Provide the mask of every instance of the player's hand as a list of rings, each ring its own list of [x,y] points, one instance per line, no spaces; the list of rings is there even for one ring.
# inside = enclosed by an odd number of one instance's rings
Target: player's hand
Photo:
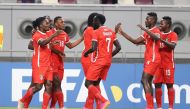
[[[136,25],[141,29],[144,30],[145,28],[140,24]]]
[[[115,27],[115,33],[119,33],[118,32],[121,27],[121,23],[118,23]]]
[[[53,34],[56,36],[57,36],[62,32],[64,31],[62,30],[58,30]]]

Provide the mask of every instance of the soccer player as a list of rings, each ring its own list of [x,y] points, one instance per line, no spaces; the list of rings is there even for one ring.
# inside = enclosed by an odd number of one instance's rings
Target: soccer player
[[[49,29],[49,21],[44,17],[39,17],[34,21],[38,28],[38,29],[37,33],[36,31],[32,38],[33,40],[34,51],[34,55],[32,61],[32,81],[34,84],[34,86],[30,87],[27,91],[25,95],[18,101],[18,109],[22,109],[23,108],[23,104],[27,102],[32,96],[42,88],[42,87],[44,83],[45,88],[44,95],[43,93],[43,98],[42,109],[47,109],[47,108],[51,94],[52,87],[52,83],[53,75],[50,68],[50,59],[51,51],[49,48],[49,42],[55,37],[61,33],[63,31],[58,31],[54,34],[49,37],[48,38],[46,33]]]
[[[162,90],[161,88],[163,83],[165,83],[167,87],[168,91],[169,107],[168,109],[173,109],[174,99],[175,94],[173,86],[174,82],[175,62],[174,64],[174,51],[175,47],[177,44],[178,38],[176,33],[172,31],[171,32],[172,21],[171,17],[167,16],[164,16],[162,20],[160,22],[160,29],[162,32],[162,34],[160,38],[161,44],[160,52],[161,58],[161,63],[160,68],[157,72],[154,79],[155,88],[155,95],[158,109],[162,109]]]
[[[145,109],[152,109],[154,108],[153,97],[152,80],[154,75],[156,71],[159,67],[160,63],[160,55],[159,51],[160,45],[160,41],[159,41],[157,36],[160,36],[160,32],[159,28],[156,27],[157,18],[157,14],[153,12],[149,12],[151,13],[147,13],[147,16],[145,22],[146,27],[150,30],[148,30],[144,28],[140,25],[138,25],[141,29],[145,31],[143,35],[142,35],[136,39],[133,38],[123,31],[121,27],[119,29],[120,34],[126,38],[126,39],[135,44],[140,44],[144,43],[146,48],[144,56],[144,68],[141,80],[141,82],[143,86],[145,93],[147,105],[147,108]],[[120,24],[119,23],[116,27],[118,28]]]
[[[87,57],[91,53],[96,52],[96,56],[94,61],[91,64],[87,72],[86,78],[85,85],[88,89],[90,95],[88,96],[93,96],[100,101],[100,109],[106,109],[110,103],[110,101],[106,99],[101,95],[100,90],[95,86],[98,86],[101,80],[106,80],[106,79],[108,72],[109,69],[112,62],[112,57],[117,54],[120,50],[121,48],[119,42],[116,37],[115,32],[112,31],[112,30],[105,26],[103,26],[106,20],[104,15],[100,14],[97,14],[93,19],[93,27],[95,31],[94,31],[92,39],[92,45],[90,49],[84,53],[84,56]],[[115,49],[113,51],[113,45],[115,45]],[[91,108],[86,108],[89,109]],[[88,100],[90,99],[86,99]],[[85,101],[87,102],[89,101]]]
[[[64,59],[63,61],[64,55],[64,49],[66,45],[69,49],[70,49],[76,46],[81,42],[83,41],[83,37],[81,37],[73,43],[70,42],[68,34],[66,32],[62,31],[60,34],[51,41],[51,47],[52,53],[51,60],[52,58],[53,75],[53,90],[52,99],[50,107],[51,109],[55,109],[56,100],[57,102],[58,100],[59,108],[62,109],[63,109],[64,105],[64,99],[62,91],[61,84],[63,78],[64,72]],[[54,33],[58,30],[63,30],[64,28],[64,21],[62,17],[60,16],[58,16],[54,18],[54,24],[55,28],[51,29],[52,33]]]
[[[93,30],[93,19],[95,15],[96,17],[97,13],[91,13],[88,17],[88,24],[83,34],[84,38],[84,46],[85,46],[83,51],[82,54],[81,58],[81,62],[83,69],[85,77],[86,77],[88,69],[90,66],[91,62],[93,62],[95,56],[96,56],[93,52],[90,56],[86,57],[84,57],[84,53],[91,48],[91,45],[94,28]],[[84,107],[90,109],[94,108],[93,107],[94,99],[95,99],[97,108],[98,109],[100,109],[100,104],[97,99],[93,98],[95,97],[93,96],[88,96],[90,95],[89,93],[86,101],[89,101],[85,103]],[[100,92],[100,88],[99,85],[95,87],[99,88],[98,89]]]

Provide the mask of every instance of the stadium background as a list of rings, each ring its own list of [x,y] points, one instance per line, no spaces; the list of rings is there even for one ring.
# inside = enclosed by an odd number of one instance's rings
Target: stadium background
[[[31,73],[31,68],[30,63],[32,52],[27,49],[27,45],[31,37],[30,30],[31,32],[31,23],[36,17],[48,15],[52,18],[59,15],[63,17],[66,21],[66,26],[72,41],[73,41],[80,37],[83,30],[86,24],[86,20],[89,14],[93,12],[103,13],[107,19],[106,26],[113,28],[117,22],[122,22],[125,30],[134,37],[138,37],[143,32],[135,25],[140,24],[144,25],[144,21],[147,12],[153,11],[157,12],[159,19],[163,16],[167,15],[173,18],[173,28],[178,34],[180,39],[175,50],[176,70],[175,80],[176,82],[175,87],[176,91],[175,106],[176,109],[189,109],[190,105],[190,85],[188,77],[190,77],[189,70],[190,72],[190,49],[188,48],[190,45],[190,7],[187,5],[126,5],[121,5],[81,4],[77,4],[67,5],[63,4],[59,5],[55,4],[51,5],[39,4],[0,4],[0,11],[1,15],[0,20],[0,78],[0,86],[1,87],[0,94],[0,107],[16,107],[18,99],[24,94],[27,87],[29,86]],[[143,96],[142,87],[140,84],[140,80],[142,69],[144,46],[136,46],[128,42],[122,37],[118,35],[118,38],[121,44],[122,48],[121,52],[114,57],[113,64],[110,70],[108,80],[101,84],[103,94],[109,98],[111,102],[110,108],[133,109],[141,109],[146,105]],[[65,103],[66,107],[74,107],[79,108],[83,106],[85,98],[85,90],[83,83],[84,78],[80,63],[80,58],[83,47],[83,44],[81,44],[72,50],[66,49],[65,77],[63,83],[63,87],[65,95],[66,101]],[[31,107],[40,107],[41,101],[41,93],[36,94],[31,104]],[[163,87],[164,93],[163,97],[164,107],[167,108],[167,91],[166,87]]]

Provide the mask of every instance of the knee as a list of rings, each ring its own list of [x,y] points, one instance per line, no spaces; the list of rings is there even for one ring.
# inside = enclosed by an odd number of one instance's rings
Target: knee
[[[167,85],[167,89],[169,89],[173,88],[173,84],[165,84]]]
[[[35,91],[33,92],[37,92],[41,90],[43,85],[41,84],[36,84],[35,87]]]
[[[52,88],[52,82],[48,81],[45,85],[45,87],[49,89]]]
[[[91,82],[87,80],[85,82],[85,87],[88,88],[91,84]]]

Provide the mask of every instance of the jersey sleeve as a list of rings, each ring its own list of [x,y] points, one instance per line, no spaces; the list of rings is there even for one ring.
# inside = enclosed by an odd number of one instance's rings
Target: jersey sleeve
[[[38,41],[42,39],[42,38],[39,34],[35,34],[37,35],[34,35],[32,39],[34,39],[32,40],[38,43]]]
[[[176,33],[175,32],[172,36],[171,34],[170,40],[171,38],[171,42],[176,43],[177,45],[178,37]]]
[[[69,36],[67,35],[69,34],[65,34],[65,43],[68,43],[70,40]]]

